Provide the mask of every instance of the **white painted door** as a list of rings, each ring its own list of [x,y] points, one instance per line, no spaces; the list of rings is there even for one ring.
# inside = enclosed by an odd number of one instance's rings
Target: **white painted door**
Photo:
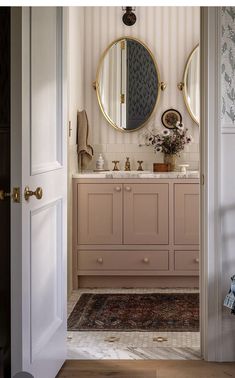
[[[23,377],[26,371],[35,378],[54,378],[66,358],[66,241],[67,185],[66,116],[66,9],[51,7],[38,7],[30,8],[12,8],[11,29],[11,177],[11,187],[20,187],[21,195],[20,203],[12,203],[11,215],[12,231],[11,261],[12,275],[12,377]],[[44,193],[41,199],[37,199],[35,195],[30,196],[27,201],[24,197],[24,191],[27,185],[32,192],[41,187]]]

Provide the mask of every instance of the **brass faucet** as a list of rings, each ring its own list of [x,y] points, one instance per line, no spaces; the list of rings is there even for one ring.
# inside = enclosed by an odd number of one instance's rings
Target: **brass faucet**
[[[129,157],[126,157],[125,167],[125,171],[130,171],[131,170],[130,166],[130,162]]]
[[[113,171],[119,171],[119,169],[118,165],[119,161],[115,161],[117,160],[111,162],[115,164],[114,165]]]
[[[143,161],[137,161],[138,165],[138,167],[137,171],[143,171],[143,169],[142,165]]]

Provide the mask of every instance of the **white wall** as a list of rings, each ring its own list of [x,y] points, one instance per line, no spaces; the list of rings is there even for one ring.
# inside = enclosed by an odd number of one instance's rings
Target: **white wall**
[[[184,103],[182,94],[177,87],[177,83],[181,81],[185,64],[189,54],[199,41],[200,23],[199,7],[136,7],[137,23],[131,27],[125,26],[122,21],[123,12],[121,7],[84,7],[84,14],[85,39],[84,60],[85,64],[84,77],[85,109],[87,110],[95,154],[91,168],[93,168],[98,153],[103,152],[108,168],[112,169],[113,165],[111,161],[116,159],[121,161],[121,169],[124,165],[125,157],[130,156],[133,170],[136,166],[136,160],[144,160],[144,169],[152,169],[152,162],[162,161],[162,154],[155,155],[150,147],[139,147],[139,135],[143,130],[125,134],[113,129],[104,118],[99,108],[95,92],[91,85],[95,78],[100,56],[109,43],[121,36],[134,36],[146,43],[153,53],[157,61],[160,70],[161,80],[167,82],[167,89],[161,93],[160,101],[155,114],[149,125],[161,126],[161,115],[167,108],[176,108],[181,112],[185,125],[193,136],[194,142],[191,146],[187,146],[180,159],[190,164],[191,168],[198,168],[199,162],[198,144],[199,134],[199,127],[191,120]]]
[[[68,93],[69,102],[68,106],[69,110],[69,118],[71,122],[72,130],[71,136],[69,138],[68,155],[69,153],[68,162],[69,165],[68,170],[69,174],[68,179],[68,293],[70,293],[72,288],[72,174],[78,170],[76,146],[76,136],[77,114],[77,109],[83,109],[84,105],[84,11],[83,7],[69,7],[68,17],[69,33],[68,49],[69,59],[68,65],[69,69],[68,76],[69,74],[69,95]]]

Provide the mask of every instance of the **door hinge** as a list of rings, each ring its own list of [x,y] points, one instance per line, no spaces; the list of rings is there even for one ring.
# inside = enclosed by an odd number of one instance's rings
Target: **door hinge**
[[[120,100],[121,104],[124,104],[125,102],[125,94],[121,94],[120,96]]]
[[[69,137],[71,137],[72,131],[72,124],[70,120],[69,122]]]

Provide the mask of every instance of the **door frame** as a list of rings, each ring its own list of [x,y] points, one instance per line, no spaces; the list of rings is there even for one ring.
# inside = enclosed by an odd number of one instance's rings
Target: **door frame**
[[[200,47],[201,87],[201,98],[200,105],[201,111],[200,118],[200,162],[201,184],[200,199],[201,223],[200,227],[201,231],[200,254],[200,294],[201,328],[201,353],[203,358],[208,361],[222,361],[222,354],[223,350],[222,341],[222,303],[221,280],[222,275],[221,228],[220,206],[221,200],[221,156],[220,143],[221,139],[220,126],[220,75],[217,74],[221,72],[220,58],[221,30],[221,7],[201,7],[200,17],[201,29]]]
[[[221,361],[222,357],[222,313],[221,276],[222,270],[221,241],[221,222],[219,214],[221,174],[220,163],[220,93],[220,77],[217,76],[220,71],[220,7],[202,7],[200,20],[201,24],[201,38],[200,42],[201,60],[201,110],[200,133],[200,160],[201,179],[204,180],[204,185],[201,185],[201,249],[200,268],[201,276],[200,280],[201,300],[201,348],[202,356],[205,360],[214,361]],[[11,274],[20,274],[15,269]],[[12,293],[14,299],[17,293]],[[10,186],[14,186],[13,182]]]
[[[220,193],[221,178],[220,123],[220,75],[218,76],[220,69],[221,18],[220,12],[222,7],[200,7],[200,52],[201,82],[200,86],[201,90],[200,109],[201,107],[200,122],[200,175],[201,173],[200,187],[200,291],[201,357],[208,361],[222,361],[224,354],[222,343],[222,297],[221,288],[222,266],[221,242]]]

